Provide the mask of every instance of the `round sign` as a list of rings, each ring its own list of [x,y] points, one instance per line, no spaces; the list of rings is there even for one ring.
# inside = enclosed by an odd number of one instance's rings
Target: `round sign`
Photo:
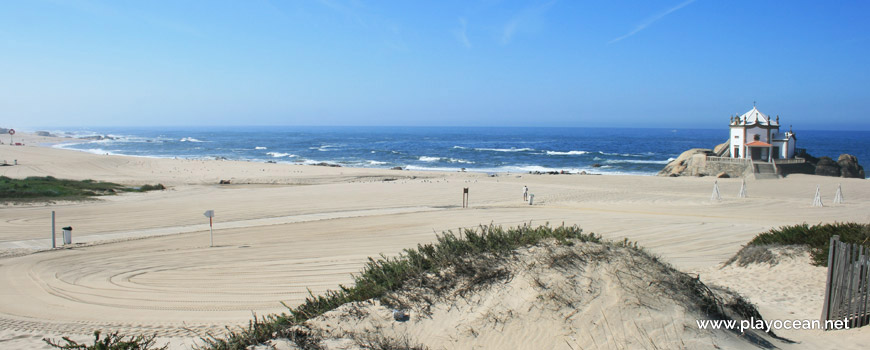
[[[11,129],[7,132],[11,135],[14,135],[15,134],[15,130],[13,129]]]

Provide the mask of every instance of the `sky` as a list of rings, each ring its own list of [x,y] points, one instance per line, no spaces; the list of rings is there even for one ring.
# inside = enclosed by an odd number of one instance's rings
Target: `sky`
[[[730,115],[746,113],[756,102],[759,109],[801,129],[870,130],[870,2],[777,0],[535,1],[460,0],[426,1],[312,0],[164,1],[12,0],[0,2],[0,127],[267,125],[472,126],[726,128]]]

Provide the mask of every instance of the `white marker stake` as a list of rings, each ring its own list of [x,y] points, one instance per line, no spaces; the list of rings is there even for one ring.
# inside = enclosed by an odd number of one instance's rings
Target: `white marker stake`
[[[210,247],[213,247],[213,224],[214,210],[207,210],[203,215],[209,218],[210,232]]]

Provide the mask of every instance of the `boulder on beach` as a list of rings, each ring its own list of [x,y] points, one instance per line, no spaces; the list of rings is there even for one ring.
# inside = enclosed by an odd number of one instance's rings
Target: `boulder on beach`
[[[698,156],[705,158],[709,155],[714,155],[713,151],[709,149],[698,148],[694,148],[684,152],[674,160],[668,163],[658,174],[660,176],[667,176],[696,175],[698,174],[697,169],[701,164],[695,160]]]
[[[836,163],[840,169],[840,176],[844,178],[858,178],[865,179],[865,172],[862,166],[859,165],[857,157],[849,154],[841,154],[838,159]]]

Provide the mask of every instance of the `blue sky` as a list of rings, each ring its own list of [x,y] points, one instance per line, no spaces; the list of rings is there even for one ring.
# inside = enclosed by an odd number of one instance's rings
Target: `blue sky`
[[[156,1],[15,0],[0,2],[0,127],[69,126],[254,125],[593,126],[692,128],[724,128],[730,115],[748,111],[756,100],[760,109],[802,129],[870,129],[870,2],[862,1],[511,1],[385,1],[347,0]]]

